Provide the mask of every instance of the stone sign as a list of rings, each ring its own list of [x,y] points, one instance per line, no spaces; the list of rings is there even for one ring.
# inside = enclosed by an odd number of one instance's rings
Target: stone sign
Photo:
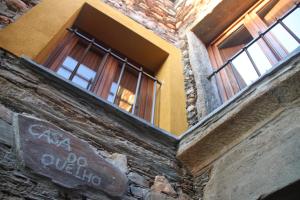
[[[120,197],[127,191],[127,176],[117,168],[98,155],[92,147],[87,142],[83,141],[69,133],[66,132],[52,124],[24,115],[18,115],[15,121],[17,126],[16,135],[16,147],[22,164],[31,169],[36,173],[47,177],[56,183],[67,188],[87,188],[104,191],[111,196]]]

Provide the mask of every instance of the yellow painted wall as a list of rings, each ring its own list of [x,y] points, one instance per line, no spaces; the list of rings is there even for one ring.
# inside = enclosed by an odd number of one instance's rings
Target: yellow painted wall
[[[23,16],[13,24],[0,31],[0,47],[18,56],[25,55],[36,61],[41,62],[46,54],[53,49],[53,44],[59,40],[62,36],[62,30],[71,23],[85,2],[86,2],[112,18],[162,49],[169,54],[163,65],[157,73],[157,76],[163,83],[161,87],[160,96],[158,104],[159,108],[159,124],[160,128],[164,129],[174,134],[178,135],[187,129],[187,125],[185,107],[185,103],[184,84],[180,50],[175,47],[139,24],[135,22],[118,11],[105,4],[98,0],[44,0]]]

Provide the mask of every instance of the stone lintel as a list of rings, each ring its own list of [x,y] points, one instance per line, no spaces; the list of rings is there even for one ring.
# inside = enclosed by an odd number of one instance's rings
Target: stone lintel
[[[185,133],[181,138],[177,154],[177,158],[195,175],[202,170],[207,167],[213,162],[251,134],[252,130],[256,129],[283,111],[287,105],[299,99],[300,95],[300,49],[298,48],[287,58],[276,65],[267,73],[251,85],[238,93],[234,98],[212,113],[205,118]]]
[[[210,13],[206,13],[206,15],[202,15],[203,17],[199,19],[199,22],[191,30],[206,44],[210,43],[212,40],[220,34],[231,24],[237,19],[252,6],[259,0],[223,0],[215,7],[214,7]]]

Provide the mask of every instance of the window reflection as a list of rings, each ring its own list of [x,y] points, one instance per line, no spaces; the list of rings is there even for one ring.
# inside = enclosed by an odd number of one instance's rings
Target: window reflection
[[[253,43],[248,49],[248,51],[250,55],[257,67],[260,73],[262,74],[264,73],[272,67],[271,63],[270,62],[265,54],[261,48],[258,44],[258,42]]]
[[[135,91],[137,86],[138,72],[130,68],[127,68],[124,72],[123,76],[120,83],[120,87],[118,88],[115,104],[119,106],[121,108],[129,112],[131,112],[133,107],[135,96]]]
[[[118,93],[119,97],[118,106],[123,109],[129,112],[133,109],[132,108],[134,102],[134,98],[135,96],[133,92],[128,90],[128,89],[120,87]]]
[[[294,12],[287,16],[283,21],[286,25],[290,29],[299,37],[300,37],[300,28],[299,24],[300,16],[300,8],[297,8]]]
[[[269,31],[277,38],[280,43],[287,51],[289,53],[296,49],[298,47],[298,43],[297,42],[282,26],[283,25],[277,24],[274,28]]]
[[[252,64],[250,60],[244,51],[243,53],[242,53],[232,61],[232,65],[233,64],[235,68],[242,77],[246,84],[248,85],[255,81],[258,77],[258,76]]]
[[[112,103],[113,103],[114,99],[115,94],[116,96],[117,88],[117,83],[115,82],[113,82],[110,89],[107,100]]]
[[[258,12],[258,16],[262,19],[267,26],[269,26],[274,23],[279,18],[285,14],[290,8],[294,6],[293,2],[291,1],[284,1],[274,0],[269,3],[261,10]],[[284,28],[281,24],[277,24],[274,28],[272,28],[270,32],[272,33],[284,49],[289,53],[296,49],[298,47],[298,43]],[[300,18],[300,9],[298,8],[292,13],[286,17],[283,21],[283,23],[297,35],[300,36],[299,20]]]

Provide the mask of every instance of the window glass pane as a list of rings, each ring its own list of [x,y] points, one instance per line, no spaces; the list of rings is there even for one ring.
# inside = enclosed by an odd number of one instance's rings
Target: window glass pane
[[[262,50],[258,43],[256,41],[255,43],[251,45],[248,49],[248,51],[251,56],[251,57],[262,75],[264,73],[273,66],[271,64],[270,62],[265,54]]]
[[[233,56],[239,51],[253,39],[253,38],[247,29],[243,26],[241,26],[235,31],[218,46],[221,56],[222,56],[223,62],[225,62]]]
[[[88,82],[87,81],[83,79],[78,76],[74,76],[73,80],[72,78],[72,82],[73,82],[80,86],[84,88],[87,88],[88,84]]]
[[[277,19],[285,15],[294,5],[295,4],[291,1],[286,1],[275,0],[271,1],[265,6],[257,13],[264,22],[269,26],[274,23],[275,23]],[[298,44],[296,40],[286,31],[282,25],[278,24],[269,32],[271,32],[273,36],[275,36],[277,40],[278,40],[282,47],[284,47],[289,54],[291,52],[298,47]],[[294,13],[289,15],[283,22],[287,22],[289,24],[285,24],[289,27],[294,31],[295,31],[299,33],[300,20],[299,9],[297,9]]]
[[[57,73],[67,79],[69,79],[69,78],[71,74],[71,72],[61,67],[60,69],[59,67],[59,71],[58,69]]]
[[[148,121],[151,121],[152,108],[153,98],[154,81],[150,78],[148,76],[142,75],[140,90],[137,101],[137,105],[135,114],[142,118],[143,118]]]
[[[119,97],[118,106],[123,109],[129,112],[131,111],[134,101],[134,96],[135,98],[134,92],[122,87],[120,87],[118,93]]]
[[[258,78],[258,76],[246,53],[244,52],[241,54],[232,61],[232,65],[233,64],[235,68],[248,86],[250,84],[253,82]]]
[[[274,35],[285,49],[289,52],[291,52],[298,47],[298,43],[297,42],[282,26],[283,25],[278,24],[273,28],[272,28],[270,32]]]
[[[77,74],[78,74],[84,78],[88,80],[90,80],[94,78],[96,74],[97,73],[86,66],[82,64],[81,64],[78,69]]]
[[[133,107],[135,95],[136,85],[137,87],[138,72],[131,68],[127,67],[124,72],[117,94],[116,101],[115,103],[121,108],[129,112],[131,112],[131,111]]]
[[[89,50],[85,56],[85,57],[81,63],[81,64],[83,67],[84,72],[81,75],[87,74],[86,78],[90,79],[90,78],[94,76],[90,74],[92,74],[91,71],[98,71],[96,70],[100,67],[103,55],[103,52],[99,51],[101,50],[95,47],[93,45]]]
[[[265,5],[262,9],[257,12],[258,16],[269,26],[274,23],[277,19],[281,17],[291,9],[295,4],[290,0],[271,0],[270,2]]]
[[[74,59],[69,56],[67,56],[64,61],[62,65],[66,68],[72,71],[73,71],[76,66],[78,62]]]
[[[108,101],[113,103],[113,98],[117,91],[117,83],[115,82],[113,82],[110,89],[107,100],[108,100]]]
[[[294,12],[287,16],[283,21],[284,22],[286,26],[288,26],[291,31],[293,31],[300,39],[300,8],[297,8]]]

